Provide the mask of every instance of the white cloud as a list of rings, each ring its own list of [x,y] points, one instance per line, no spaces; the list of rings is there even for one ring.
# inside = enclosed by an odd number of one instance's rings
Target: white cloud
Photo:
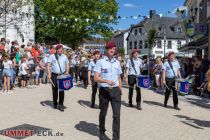
[[[122,6],[127,7],[131,8],[136,7],[134,4],[130,3],[126,3]]]

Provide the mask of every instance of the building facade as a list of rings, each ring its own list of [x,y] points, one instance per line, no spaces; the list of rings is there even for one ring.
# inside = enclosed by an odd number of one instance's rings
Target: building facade
[[[151,54],[154,58],[159,57],[164,57],[169,51],[173,51],[176,53],[178,52],[178,48],[185,44],[186,42],[184,34],[177,18],[167,17],[159,17],[161,16],[155,14],[152,18],[147,18],[142,21],[138,24],[134,26],[132,26],[129,34],[127,39],[128,43],[128,53],[129,53],[134,49],[139,49],[141,52],[140,56],[144,56],[149,54],[150,50]],[[148,34],[151,28],[156,30],[155,41],[154,46],[150,49],[148,43]]]
[[[125,54],[126,56],[129,55],[127,49],[128,44],[127,46],[127,40],[126,40],[128,36],[129,32],[129,28],[128,30],[120,31],[115,32],[115,34],[112,39],[115,43],[117,47],[117,49],[122,49],[122,47],[125,51]]]
[[[83,48],[83,50],[88,51],[92,51],[98,49],[96,50],[100,50],[101,53],[104,53],[105,51],[106,41],[104,39],[100,38],[96,38],[88,40],[84,40],[84,42],[79,46]]]
[[[209,30],[210,26],[209,22],[210,14],[210,0],[186,0],[184,4],[187,8],[187,10],[183,12],[182,13],[186,12],[187,14],[186,19],[182,19],[184,25],[183,28],[188,38],[188,43],[181,48],[180,47],[180,51],[187,52],[191,50],[195,50],[194,56],[195,55],[199,55],[205,57],[203,56],[208,56],[208,59],[210,59],[210,37]]]
[[[31,1],[18,7],[14,13],[10,13],[6,15],[6,19],[8,20],[5,20],[5,15],[1,17],[0,18],[0,38],[5,38],[5,37],[11,41],[17,40],[20,44],[25,44],[25,45],[29,42],[34,42],[35,40],[35,24],[34,9],[34,5],[33,0],[31,0]],[[5,24],[6,26],[6,31],[5,28]]]

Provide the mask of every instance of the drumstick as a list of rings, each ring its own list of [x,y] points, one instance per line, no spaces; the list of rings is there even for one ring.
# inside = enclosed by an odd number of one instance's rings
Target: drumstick
[[[165,86],[169,91],[169,88],[166,83]]]
[[[55,86],[52,80],[50,78],[50,81],[53,86],[54,88]]]

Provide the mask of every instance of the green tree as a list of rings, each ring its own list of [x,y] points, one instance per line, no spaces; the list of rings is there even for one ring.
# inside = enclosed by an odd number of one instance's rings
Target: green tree
[[[124,57],[125,55],[125,49],[123,48],[118,48],[117,51],[120,55]]]
[[[115,24],[117,23],[116,19],[116,15],[118,10],[118,3],[114,0],[57,0],[35,0],[36,8],[36,37],[37,41],[43,41],[47,36],[53,38],[57,39],[63,43],[70,44],[73,48],[83,41],[83,39],[89,39],[96,35],[100,35],[108,40],[112,37],[112,30],[111,24]]]

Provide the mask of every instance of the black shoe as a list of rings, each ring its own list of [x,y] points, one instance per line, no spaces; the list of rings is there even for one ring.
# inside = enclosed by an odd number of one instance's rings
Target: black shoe
[[[53,108],[56,109],[58,108],[57,105],[54,105]]]
[[[132,103],[129,103],[129,107],[134,107]]]
[[[181,110],[178,106],[174,106],[174,109],[177,110]]]
[[[91,106],[91,108],[94,108],[94,103],[92,103]]]
[[[138,110],[142,110],[141,105],[139,104],[137,104],[137,108]]]
[[[101,140],[105,140],[106,137],[105,132],[106,131],[101,131],[100,129],[99,139]]]
[[[59,105],[58,107],[58,111],[59,110],[62,112],[64,112],[64,106],[63,105]]]
[[[167,108],[167,104],[164,103],[164,107]]]

